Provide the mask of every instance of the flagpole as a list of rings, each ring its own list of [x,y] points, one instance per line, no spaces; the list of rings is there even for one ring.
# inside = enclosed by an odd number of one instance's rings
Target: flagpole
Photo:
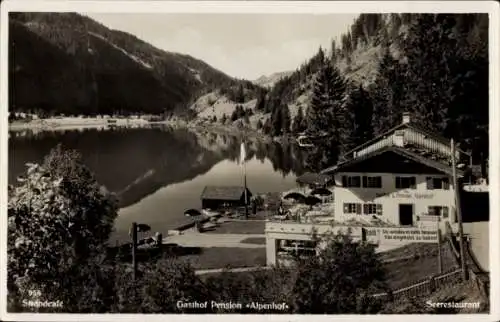
[[[248,204],[247,187],[246,168],[246,163],[244,159],[241,161],[243,162],[243,166],[244,186],[245,206],[245,219],[249,218],[248,217]],[[244,140],[242,144],[243,146],[244,144]],[[245,156],[246,158],[246,154],[245,152]]]

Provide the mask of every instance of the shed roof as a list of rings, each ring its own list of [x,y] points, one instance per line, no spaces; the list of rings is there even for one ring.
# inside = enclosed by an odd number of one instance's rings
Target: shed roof
[[[224,200],[240,200],[245,190],[244,186],[206,186],[203,191],[201,195],[201,199]],[[247,191],[250,192],[248,189],[247,187]]]

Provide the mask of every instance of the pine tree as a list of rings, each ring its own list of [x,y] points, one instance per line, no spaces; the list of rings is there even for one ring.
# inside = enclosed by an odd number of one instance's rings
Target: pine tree
[[[347,128],[344,134],[346,135],[342,141],[344,146],[342,150],[346,151],[350,150],[368,141],[373,138],[373,129],[371,120],[373,116],[373,104],[369,96],[368,92],[364,90],[362,86],[360,86],[351,90],[348,96],[346,104],[346,112],[348,116],[346,120]]]
[[[316,171],[322,168],[333,164],[337,162],[339,154],[344,121],[344,112],[343,103],[345,92],[345,82],[337,68],[333,67],[329,61],[325,61],[323,67],[320,71],[317,77],[314,85],[313,96],[311,100],[311,104],[307,111],[307,134],[313,137],[321,138],[316,146],[310,154],[307,162],[310,169]]]
[[[240,84],[237,91],[236,98],[236,102],[239,103],[244,103],[245,101],[245,94],[242,83]]]
[[[264,89],[260,89],[258,92],[256,105],[255,108],[258,111],[264,111],[266,106],[266,92]]]
[[[291,120],[290,113],[288,106],[284,104],[282,104],[281,107],[282,127],[282,134],[284,134],[285,135],[290,133],[291,124]]]
[[[272,136],[280,136],[282,132],[283,117],[282,116],[282,110],[279,105],[273,112],[271,116],[271,132]]]
[[[450,50],[456,51],[453,45],[454,40],[447,39],[450,31],[446,21],[439,21],[447,18],[432,14],[423,14],[418,15],[410,30],[410,36],[404,43],[405,54],[408,60],[406,71],[405,87],[404,91],[405,95],[404,103],[417,122],[429,129],[440,132],[445,128],[447,110],[451,102],[451,80],[449,71],[457,57]]]
[[[292,133],[296,134],[302,132],[306,129],[306,123],[302,107],[299,107],[297,114],[293,122],[292,129]]]
[[[372,126],[375,136],[380,134],[397,124],[401,118],[404,80],[404,70],[399,61],[395,60],[390,53],[388,47],[386,47],[378,69],[379,75],[377,79],[370,90],[373,102],[373,110]]]

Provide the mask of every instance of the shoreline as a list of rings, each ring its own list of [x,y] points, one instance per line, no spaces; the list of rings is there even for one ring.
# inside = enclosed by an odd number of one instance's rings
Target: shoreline
[[[255,128],[247,127],[241,128],[235,125],[213,124],[201,124],[196,122],[188,122],[184,120],[177,119],[173,119],[161,121],[152,121],[136,118],[104,118],[67,117],[63,118],[57,118],[37,119],[26,122],[22,121],[17,121],[9,122],[8,127],[8,132],[20,132],[25,131],[46,132],[75,130],[98,129],[106,130],[119,127],[129,127],[134,128],[145,127],[153,125],[161,125],[170,126],[174,128],[184,128],[192,130],[199,133],[204,132],[235,136],[241,136],[246,138],[263,140],[269,142],[278,142],[282,143],[287,142],[294,141],[293,137],[273,137],[263,133]],[[112,124],[107,121],[113,120]]]
[[[151,124],[173,124],[176,122],[174,121],[151,122],[147,120],[134,118],[95,118],[73,117],[68,117],[64,118],[53,118],[32,120],[27,122],[19,121],[9,122],[8,130],[12,132],[30,130],[47,131],[70,130],[86,129],[97,128],[107,128],[133,126],[145,126]],[[110,124],[109,120],[114,120]]]

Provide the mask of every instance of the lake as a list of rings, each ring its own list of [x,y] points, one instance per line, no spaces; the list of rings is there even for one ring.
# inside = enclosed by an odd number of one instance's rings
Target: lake
[[[174,129],[164,126],[156,128],[145,128],[131,129],[119,128],[108,130],[89,129],[82,131],[56,131],[22,135],[18,132],[12,132],[9,141],[9,183],[15,183],[15,178],[26,171],[26,162],[41,162],[46,154],[60,142],[64,147],[78,150],[85,164],[93,171],[98,181],[119,196],[120,206],[119,215],[115,224],[115,231],[111,239],[123,241],[127,237],[130,225],[133,221],[150,225],[153,232],[166,232],[185,222],[184,211],[190,208],[201,208],[200,194],[206,185],[243,185],[243,172],[239,160],[241,141],[236,137],[214,134],[198,134],[185,129]],[[272,142],[264,142],[254,139],[247,142],[247,157],[246,166],[248,187],[253,194],[288,190],[296,186],[295,177],[303,172],[304,153],[295,145]]]

